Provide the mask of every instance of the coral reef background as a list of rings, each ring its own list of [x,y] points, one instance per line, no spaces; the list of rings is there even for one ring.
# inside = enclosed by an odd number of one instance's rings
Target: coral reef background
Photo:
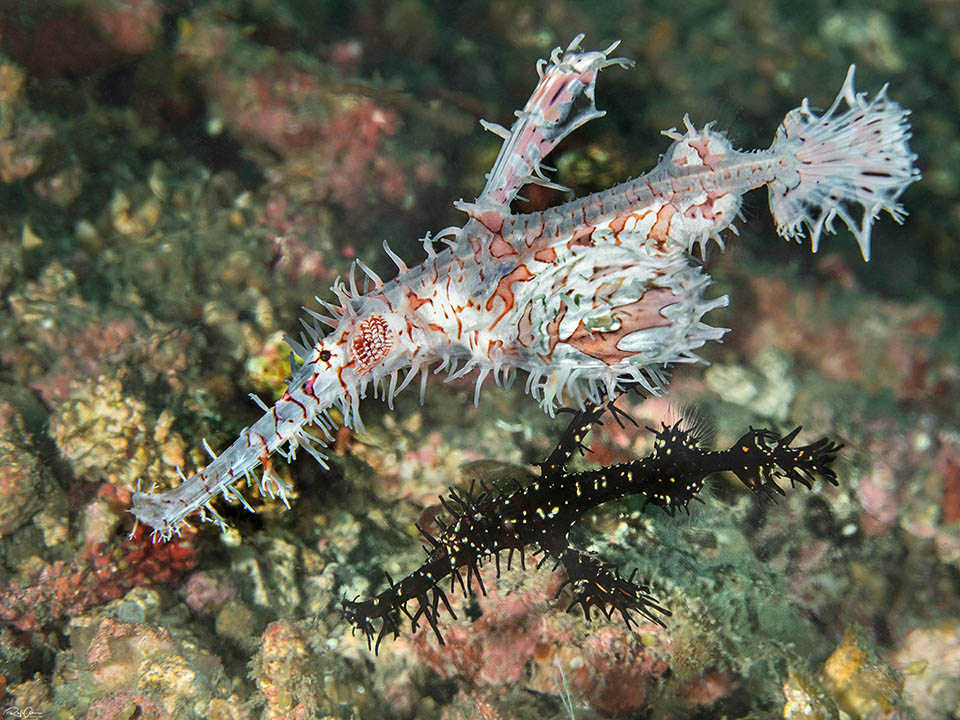
[[[937,0],[850,7],[843,3],[727,2],[427,1],[63,0],[0,5],[0,675],[0,706],[57,718],[295,718],[960,717],[960,175],[960,8]],[[205,461],[200,437],[219,448],[258,415],[246,393],[276,398],[288,368],[283,333],[295,333],[300,312],[358,257],[387,275],[382,239],[410,262],[422,257],[418,237],[462,220],[451,202],[476,196],[500,143],[476,119],[508,124],[535,84],[534,62],[582,31],[591,49],[618,39],[638,68],[603,72],[597,102],[609,115],[579,130],[552,157],[559,181],[585,194],[650,169],[667,144],[658,131],[679,124],[685,111],[699,124],[716,119],[739,147],[766,147],[783,115],[805,96],[821,108],[831,101],[850,62],[857,62],[857,88],[872,93],[889,81],[891,96],[910,109],[922,179],[902,197],[910,215],[902,228],[884,218],[874,230],[872,261],[865,265],[849,235],[829,236],[818,254],[778,239],[761,200],[746,206],[742,233],[706,263],[731,304],[711,321],[734,329],[706,354],[712,365],[678,369],[668,399],[623,404],[652,425],[675,403],[694,402],[714,421],[718,443],[733,441],[750,423],[837,437],[846,444],[839,484],[763,506],[731,482],[718,478],[690,517],[674,519],[627,502],[586,522],[577,543],[651,578],[656,595],[675,612],[666,630],[567,616],[551,593],[561,580],[548,569],[483,577],[490,596],[460,602],[442,648],[424,632],[386,644],[376,661],[338,616],[340,597],[367,593],[418,565],[415,523],[433,515],[445,485],[528,473],[563,427],[518,391],[488,390],[475,409],[469,385],[432,383],[422,408],[411,390],[392,413],[373,400],[365,406],[366,433],[340,432],[328,472],[305,456],[287,469],[298,494],[292,510],[254,498],[255,515],[227,507],[234,530],[224,536],[208,526],[161,547],[130,531],[129,490],[137,483],[163,485]],[[613,463],[645,452],[646,434],[609,423],[591,436],[588,464]],[[531,187],[526,208],[558,202],[559,194]]]

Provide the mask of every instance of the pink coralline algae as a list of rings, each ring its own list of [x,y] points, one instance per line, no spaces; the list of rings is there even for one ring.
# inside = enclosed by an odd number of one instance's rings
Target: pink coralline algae
[[[274,622],[263,633],[261,651],[257,667],[257,684],[266,701],[264,719],[279,720],[285,718],[296,720],[313,717],[317,706],[317,690],[310,671],[311,657],[306,634],[296,625],[288,622]]]
[[[255,153],[267,149],[283,159],[278,164],[273,156],[265,160],[273,185],[287,196],[312,202],[328,201],[354,212],[368,206],[369,194],[389,203],[397,203],[406,191],[407,179],[400,163],[384,148],[384,139],[396,131],[398,119],[394,112],[379,106],[370,98],[346,88],[342,80],[327,78],[331,70],[305,63],[294,56],[267,52],[246,40],[239,27],[207,18],[201,11],[182,23],[178,55],[183,63],[192,66],[200,77],[211,117],[209,124],[217,131],[224,128]],[[240,52],[250,61],[241,73],[231,59]]]
[[[948,428],[941,428],[936,434],[937,444],[930,448],[921,469],[929,463],[928,480],[921,485],[914,484],[910,489],[909,500],[901,511],[903,528],[916,538],[932,540],[940,562],[960,567],[960,437]]]
[[[0,622],[22,631],[34,631],[62,617],[72,617],[122,596],[131,589],[141,585],[173,582],[195,566],[195,549],[192,542],[193,534],[189,530],[172,541],[159,544],[152,543],[141,525],[116,547],[101,543],[87,547],[73,562],[57,561],[29,573],[26,579],[12,582],[0,591]]]
[[[730,693],[735,677],[729,672],[703,667],[687,672],[681,681],[672,665],[676,653],[671,636],[666,631],[645,632],[655,626],[643,623],[637,631],[628,631],[622,623],[611,622],[587,628],[581,620],[561,611],[569,601],[566,592],[556,601],[552,597],[563,576],[555,573],[546,587],[531,573],[507,572],[497,581],[493,567],[481,569],[487,594],[473,598],[481,615],[478,619],[453,621],[443,624],[444,645],[438,645],[425,631],[411,638],[401,637],[393,648],[384,650],[386,663],[393,654],[414,650],[419,660],[442,678],[463,680],[458,705],[471,708],[474,717],[501,717],[500,703],[495,699],[511,687],[520,687],[532,692],[553,695],[567,695],[609,717],[620,717],[649,709],[662,702],[688,709],[708,706]],[[533,557],[527,559],[528,565],[537,563]],[[459,616],[463,602],[455,605]]]
[[[645,647],[640,636],[615,626],[609,626],[590,634],[582,644],[580,655],[583,659],[582,664],[567,674],[567,680],[572,692],[588,697],[593,707],[608,715],[619,715],[653,706],[655,700],[658,681],[668,669],[668,661],[654,650]]]
[[[874,422],[868,429],[870,434],[861,441],[862,450],[874,460],[869,470],[858,482],[857,491],[861,506],[860,525],[868,537],[875,537],[886,533],[900,521],[912,534],[920,536],[931,534],[920,528],[929,523],[917,523],[918,512],[922,515],[931,502],[941,505],[943,498],[934,498],[917,486],[915,481],[922,470],[940,472],[946,477],[949,472],[948,451],[941,450],[938,461],[927,447],[930,439],[927,433],[915,428],[901,433],[888,419]]]
[[[372,197],[395,205],[401,200],[407,187],[407,179],[399,162],[385,154],[384,139],[395,132],[397,117],[395,113],[380,107],[368,98],[335,95],[325,100],[330,106],[328,116],[318,128],[318,136],[305,148],[293,146],[285,153],[286,160],[276,171],[284,192],[300,196],[308,193],[310,201],[329,201],[355,213],[368,206]]]
[[[198,615],[207,616],[215,614],[225,605],[236,597],[235,587],[207,572],[197,572],[189,577],[185,585],[184,591],[186,604]]]
[[[361,98],[336,113],[324,129],[324,138],[328,147],[321,160],[326,160],[326,170],[318,174],[326,177],[324,189],[331,199],[355,210],[365,203],[365,199],[356,192],[355,180],[367,177],[367,184],[377,188],[384,199],[396,203],[403,197],[406,181],[399,165],[382,154],[383,137],[394,134],[397,124],[396,114],[376,106],[369,98]]]
[[[956,394],[955,380],[951,383],[952,370],[943,362],[934,361],[930,346],[944,322],[940,312],[922,303],[911,304],[884,302],[855,294],[856,288],[837,293],[791,287],[784,279],[752,276],[743,278],[753,295],[755,311],[743,326],[751,330],[738,338],[746,355],[752,358],[766,348],[774,347],[793,356],[802,365],[817,368],[824,377],[843,383],[856,383],[870,392],[889,390],[900,400],[917,403],[941,402],[951,393]]]
[[[276,249],[276,258],[273,268],[291,282],[302,278],[324,282],[331,280],[337,275],[323,252],[312,247],[316,242],[316,235],[325,232],[322,221],[311,208],[290,209],[287,200],[281,196],[266,202],[264,214],[258,219],[258,223],[270,231],[269,238],[274,242]]]
[[[134,372],[143,383],[161,382],[172,392],[182,392],[192,360],[189,349],[196,339],[191,333],[178,331],[147,316],[142,319],[148,330],[129,317],[113,314],[109,318],[100,316],[97,310],[82,297],[76,272],[58,261],[52,261],[39,273],[36,280],[25,282],[6,297],[13,318],[17,341],[6,344],[0,352],[0,361],[11,368],[19,381],[30,385],[52,410],[58,408],[72,393],[76,385],[101,376],[114,380],[125,372]]]
[[[137,343],[137,328],[133,322],[126,320],[104,323],[92,323],[81,328],[59,327],[59,333],[41,333],[35,337],[56,355],[56,361],[40,380],[34,381],[33,386],[51,408],[56,408],[70,395],[73,383],[82,378],[89,378],[116,371],[117,366],[138,353],[131,354],[132,349]]]
[[[223,104],[224,120],[239,138],[258,142],[285,156],[301,151],[319,141],[322,135],[322,122],[316,111],[321,98],[318,80],[308,74],[289,67],[278,66],[266,71],[258,72],[244,78],[232,78],[231,88],[225,87],[218,91],[215,83],[209,86],[219,104]],[[226,69],[215,75],[220,80],[230,82]],[[231,98],[226,91],[230,89],[240,92]]]
[[[164,714],[156,703],[143,694],[137,693],[121,692],[108,695],[97,700],[90,704],[86,716],[87,720],[118,720],[126,714],[133,712],[142,720],[162,720]]]
[[[492,566],[481,570],[487,595],[475,598],[482,614],[477,620],[449,622],[443,629],[444,645],[438,645],[428,633],[420,633],[410,640],[402,638],[396,642],[400,649],[412,644],[422,662],[444,678],[462,677],[474,688],[504,688],[517,683],[534,692],[560,694],[560,667],[569,691],[574,697],[586,699],[597,709],[607,714],[618,715],[651,707],[669,664],[670,653],[667,646],[658,640],[648,647],[642,632],[646,624],[640,625],[640,632],[631,632],[621,623],[614,622],[586,632],[582,621],[561,611],[569,601],[563,593],[558,601],[552,598],[563,577],[554,573],[548,586],[526,573],[509,573],[497,581]],[[530,557],[526,563],[535,565],[538,559]],[[514,578],[520,586],[512,587]]]
[[[905,691],[912,700],[914,709],[919,720],[937,720],[955,715],[960,703],[960,621],[951,618],[930,626],[920,627],[911,631],[895,654],[894,659],[905,677]]]
[[[204,718],[213,717],[210,711],[217,708],[220,717],[230,717],[223,713],[223,703],[240,706],[236,698],[228,698],[229,685],[220,660],[198,646],[194,639],[182,633],[175,635],[165,629],[142,624],[119,622],[109,618],[82,616],[75,619],[71,628],[72,650],[58,654],[54,685],[56,705],[88,720],[119,720],[134,717],[156,720]]]
[[[261,638],[261,650],[254,664],[253,674],[265,705],[261,720],[308,720],[335,715],[339,717],[392,717],[385,708],[377,708],[375,699],[367,688],[357,682],[356,671],[347,669],[331,658],[318,651],[314,643],[313,633],[308,631],[303,624],[289,621],[276,621],[267,627]]]
[[[413,640],[421,659],[442,677],[466,677],[476,686],[494,686],[517,682],[529,677],[530,665],[535,663],[537,656],[549,652],[547,648],[569,643],[573,638],[572,622],[561,622],[556,626],[548,626],[545,613],[550,607],[549,597],[545,592],[534,589],[509,593],[504,591],[503,583],[491,585],[484,582],[489,589],[487,595],[478,599],[483,613],[479,619],[467,625],[453,623],[444,630],[445,645],[438,645],[428,633],[419,633]]]

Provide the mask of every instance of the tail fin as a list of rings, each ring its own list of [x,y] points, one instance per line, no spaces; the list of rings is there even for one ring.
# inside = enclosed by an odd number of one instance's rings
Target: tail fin
[[[778,130],[770,151],[795,159],[793,182],[789,173],[769,186],[770,206],[780,234],[788,238],[803,238],[805,225],[810,234],[813,252],[817,251],[822,231],[834,232],[832,221],[838,216],[855,235],[865,261],[870,259],[870,228],[881,210],[885,210],[900,224],[906,213],[896,201],[906,187],[920,178],[920,172],[912,165],[917,156],[910,151],[907,140],[911,137],[907,120],[909,112],[886,96],[886,85],[869,101],[864,93],[856,93],[853,84],[855,66],[851,65],[840,93],[827,111],[819,117],[811,111],[807,100],[787,115]],[[845,101],[849,109],[838,113],[841,101]]]

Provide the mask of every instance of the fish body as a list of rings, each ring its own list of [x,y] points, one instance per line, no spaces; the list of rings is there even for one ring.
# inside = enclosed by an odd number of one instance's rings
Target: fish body
[[[645,458],[579,472],[568,471],[565,466],[575,452],[582,449],[582,440],[606,409],[588,402],[584,409],[575,413],[550,456],[541,465],[540,477],[528,485],[503,492],[488,489],[461,491],[451,488],[447,497],[440,499],[444,512],[436,538],[418,525],[427,556],[419,568],[396,583],[387,575],[389,587],[370,599],[342,600],[343,617],[365,636],[375,652],[386,635],[399,636],[401,613],[411,621],[411,630],[416,633],[421,618],[432,628],[441,646],[444,642],[438,622],[443,608],[456,618],[444,588],[449,576],[451,593],[458,585],[467,596],[474,581],[485,596],[480,568],[492,558],[499,577],[503,555],[509,568],[515,550],[523,567],[523,557],[531,550],[540,557],[537,568],[550,561],[568,575],[553,595],[556,600],[567,587],[573,595],[568,611],[580,605],[588,621],[593,607],[608,618],[618,611],[628,627],[635,621],[632,612],[644,620],[664,626],[663,617],[672,614],[651,595],[649,587],[622,576],[616,567],[570,545],[570,529],[586,514],[613,500],[631,496],[643,497],[641,511],[653,504],[672,516],[688,507],[712,474],[731,471],[759,498],[786,494],[778,481],[812,488],[817,480],[838,484],[833,465],[842,446],[826,438],[798,447],[791,446],[802,428],[797,428],[783,436],[766,429],[751,429],[727,450],[711,451],[701,446],[701,438],[681,420],[654,431],[653,451]]]
[[[705,322],[708,311],[728,304],[727,296],[707,298],[710,278],[690,256],[696,246],[702,252],[737,218],[744,192],[766,186],[779,233],[788,238],[810,236],[814,252],[837,216],[850,228],[868,260],[872,223],[882,209],[901,221],[900,192],[920,177],[908,146],[907,111],[886,97],[885,88],[871,99],[853,90],[853,66],[831,108],[818,117],[806,102],[786,116],[768,150],[743,152],[709,124],[698,130],[685,116],[683,129],[663,132],[673,142],[652,172],[602,191],[537,213],[511,213],[510,205],[522,186],[533,183],[560,188],[543,174],[542,161],[573,129],[604,114],[594,104],[599,70],[613,64],[629,67],[630,61],[609,57],[616,44],[601,52],[581,52],[578,38],[537,66],[541,80],[510,130],[485,122],[504,141],[482,193],[473,203],[457,202],[468,222],[423,239],[427,259],[411,269],[384,244],[398,271],[387,283],[358,261],[346,282],[338,280],[332,288],[336,302],[323,302],[300,341],[287,339],[303,363],[294,363],[284,396],[220,455],[201,471],[165,493],[134,493],[132,514],[167,539],[195,512],[224,525],[211,502],[219,494],[245,502],[235,484],[242,478],[257,483],[262,493],[284,499],[289,489],[270,467],[275,452],[291,460],[300,447],[325,463],[319,448],[332,438],[328,409],[338,407],[350,427],[361,428],[359,402],[370,392],[392,404],[393,397],[418,377],[423,397],[428,373],[446,371],[448,380],[475,374],[475,403],[488,376],[506,388],[521,374],[527,391],[550,413],[561,403],[578,406],[614,397],[624,386],[638,384],[654,394],[663,390],[668,366],[697,361],[696,349],[726,332]],[[308,432],[315,425],[322,438]]]

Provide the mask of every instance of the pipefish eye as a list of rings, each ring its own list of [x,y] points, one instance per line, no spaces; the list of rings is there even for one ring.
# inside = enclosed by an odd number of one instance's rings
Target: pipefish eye
[[[328,350],[325,349],[320,351],[318,357],[320,361],[325,362],[329,361],[333,354]]]

